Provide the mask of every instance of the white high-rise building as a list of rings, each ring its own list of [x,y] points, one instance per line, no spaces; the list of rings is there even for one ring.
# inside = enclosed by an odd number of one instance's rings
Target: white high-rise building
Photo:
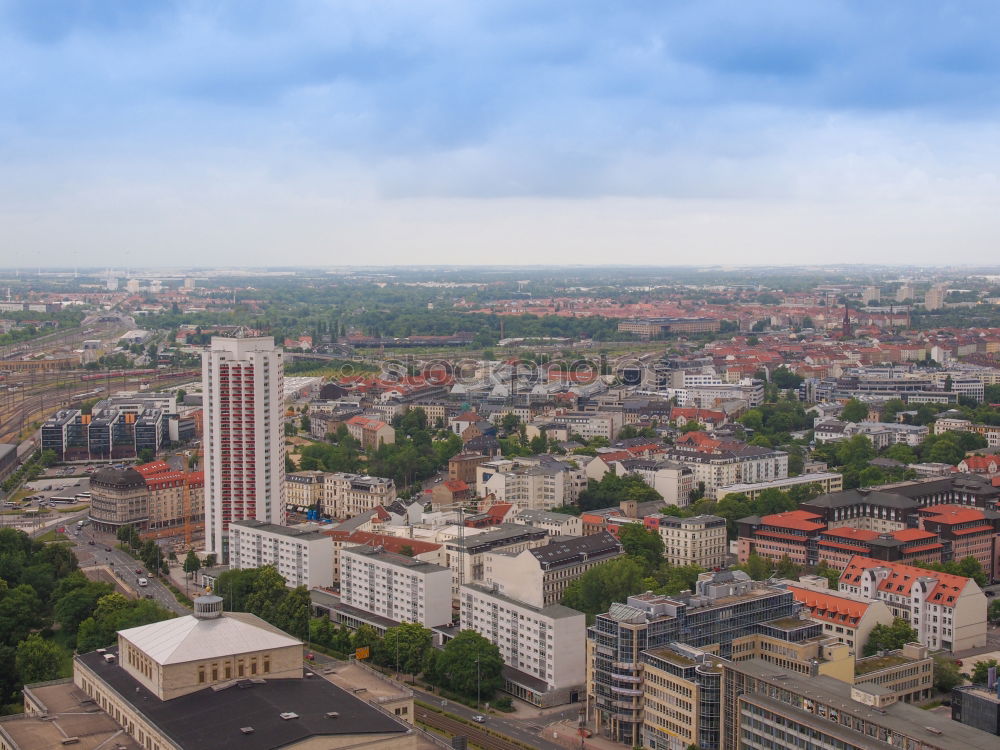
[[[206,549],[225,558],[229,522],[250,518],[267,523],[282,524],[285,518],[284,482],[283,394],[283,354],[271,337],[243,338],[213,337],[210,349],[202,355],[203,412],[204,416]]]

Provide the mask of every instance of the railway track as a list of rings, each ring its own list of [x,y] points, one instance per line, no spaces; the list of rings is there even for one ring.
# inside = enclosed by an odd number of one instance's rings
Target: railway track
[[[419,706],[415,706],[415,717],[418,722],[432,729],[440,731],[452,736],[466,736],[469,745],[481,748],[485,750],[525,750],[525,745],[510,739],[496,736],[483,727],[471,725],[447,715]]]

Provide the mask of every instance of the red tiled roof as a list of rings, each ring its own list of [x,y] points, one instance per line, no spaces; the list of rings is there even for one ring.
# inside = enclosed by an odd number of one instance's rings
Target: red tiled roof
[[[144,478],[157,474],[175,471],[169,464],[163,461],[155,461],[144,464],[138,465],[134,467]]]
[[[933,544],[919,545],[916,547],[904,550],[904,554],[913,554],[943,548],[943,544],[939,543],[931,543]]]
[[[827,540],[820,540],[818,546],[826,548],[831,548],[842,549],[856,554],[860,552],[869,552],[870,550],[867,546],[860,542],[854,544],[840,543]]]
[[[864,529],[859,529],[852,527],[837,527],[839,528],[829,529],[823,532],[823,537],[834,536],[863,541],[868,541],[876,538],[879,536],[878,532]]]
[[[510,503],[496,503],[486,510],[486,514],[492,521],[493,519],[498,525],[511,509],[514,506]]]
[[[441,545],[407,538],[362,531],[355,531],[344,537],[332,530],[324,532],[335,540],[342,541],[346,544],[353,544],[383,547],[386,551],[399,554],[404,547],[410,547],[415,555],[431,552],[439,549]]]
[[[883,561],[856,555],[848,563],[841,576],[840,581],[852,585],[857,583],[856,579],[866,570],[874,568],[889,568],[889,574],[879,585],[879,590],[900,593],[909,592],[913,580],[923,577],[936,579],[937,584],[928,596],[928,602],[953,607],[955,600],[971,579],[951,574],[916,567],[900,563]]]
[[[864,615],[869,607],[867,603],[852,600],[832,594],[789,585],[788,590],[792,593],[795,600],[810,608],[814,617],[832,622],[856,625]]]
[[[816,531],[824,528],[825,524],[814,520],[822,517],[817,514],[802,510],[796,510],[763,516],[762,521],[763,525],[789,528],[804,531]]]
[[[898,541],[913,541],[921,539],[929,539],[936,538],[936,534],[932,532],[919,529],[911,529],[902,529],[891,532],[891,536]]]
[[[920,513],[925,519],[948,524],[964,523],[984,520],[985,517],[981,509],[951,504],[941,504],[921,509]]]
[[[991,525],[983,525],[970,528],[955,530],[951,533],[955,535],[965,535],[975,533],[990,532],[994,531]]]

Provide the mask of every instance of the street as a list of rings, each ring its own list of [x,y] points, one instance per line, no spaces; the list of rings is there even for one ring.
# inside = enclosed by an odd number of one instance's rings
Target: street
[[[72,542],[74,551],[79,561],[81,568],[93,565],[106,565],[114,570],[115,574],[140,596],[153,599],[157,604],[179,615],[190,614],[190,610],[178,602],[171,591],[153,577],[145,575],[147,571],[141,562],[132,558],[115,546],[119,543],[111,534],[92,533],[92,526],[85,526],[78,536],[73,534],[71,530],[75,528],[75,520],[67,519],[67,535]],[[141,569],[148,582],[146,587],[139,588],[136,581],[140,576],[134,571]],[[92,539],[95,545],[88,544]]]

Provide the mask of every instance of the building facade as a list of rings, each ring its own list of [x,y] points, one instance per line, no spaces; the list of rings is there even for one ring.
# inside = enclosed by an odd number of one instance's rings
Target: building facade
[[[698,516],[682,518],[657,513],[646,516],[642,520],[646,528],[658,532],[664,543],[664,559],[672,565],[697,565],[707,570],[724,566],[726,562],[727,552],[727,527],[725,519],[715,516],[702,514]]]
[[[226,559],[229,523],[249,518],[267,523],[282,524],[285,518],[283,369],[283,355],[271,337],[247,338],[213,337],[210,348],[202,356],[205,467],[206,549]]]
[[[229,537],[230,567],[234,569],[258,568],[272,565],[284,579],[288,587],[305,586],[309,588],[332,586],[333,580],[333,544],[329,536],[313,528],[301,528],[282,526],[261,522],[250,518],[230,523]]]

